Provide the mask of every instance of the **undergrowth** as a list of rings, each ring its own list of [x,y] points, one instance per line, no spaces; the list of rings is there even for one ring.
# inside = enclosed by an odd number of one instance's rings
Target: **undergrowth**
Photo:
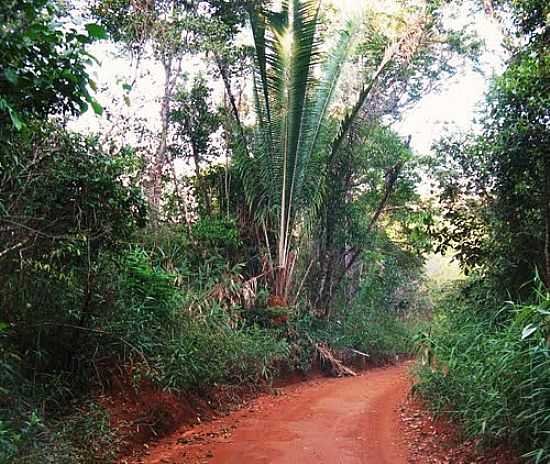
[[[531,303],[506,302],[502,307],[495,306],[490,310],[487,303],[494,304],[496,299],[470,292],[466,297],[461,289],[454,289],[441,301],[431,331],[418,338],[422,361],[417,368],[418,382],[414,389],[429,401],[435,411],[446,414],[463,424],[465,433],[472,437],[480,437],[487,443],[506,441],[525,452],[524,457],[536,463],[550,462],[550,294],[540,286]]]
[[[416,264],[405,266],[393,258],[387,258],[380,270],[365,276],[354,298],[349,302],[342,301],[338,309],[327,322],[327,339],[331,345],[340,348],[351,348],[368,354],[372,363],[392,361],[403,355],[407,356],[414,352],[414,336],[422,325],[429,306],[426,296],[426,290],[423,276],[419,272]]]
[[[386,361],[411,350],[413,320],[402,307],[407,298],[398,295],[398,287],[384,278],[368,281],[350,301],[336,304],[330,318],[320,317],[302,302],[287,308],[268,308],[266,289],[256,286],[252,296],[243,276],[233,222],[217,220],[212,228],[204,221],[192,231],[192,237],[182,228],[166,228],[137,236],[131,244],[120,244],[115,252],[100,252],[83,268],[91,277],[86,281],[77,273],[51,262],[48,267],[32,266],[23,269],[8,293],[19,319],[18,324],[4,324],[0,329],[0,367],[3,373],[0,383],[0,462],[30,464],[41,462],[87,464],[114,462],[123,440],[118,431],[111,428],[109,414],[92,400],[97,391],[108,391],[114,372],[129,372],[137,392],[143,382],[177,394],[203,394],[216,384],[259,385],[272,380],[281,369],[308,371],[316,358],[315,343],[323,343],[337,350],[353,349],[368,354],[371,361]]]
[[[209,282],[195,278],[195,287],[182,279],[185,262],[179,262],[177,268],[159,265],[159,252],[135,244],[113,255],[98,256],[93,289],[85,317],[77,311],[82,305],[74,303],[83,290],[70,277],[50,279],[57,283],[55,299],[38,292],[26,296],[28,307],[41,307],[39,318],[16,325],[2,324],[0,332],[0,463],[39,463],[43,462],[81,464],[112,462],[117,453],[120,437],[109,425],[109,414],[93,402],[94,392],[108,388],[114,372],[128,369],[137,390],[145,379],[161,389],[176,393],[201,392],[216,384],[258,384],[274,377],[277,367],[288,355],[288,344],[280,332],[248,323],[239,315],[242,309],[237,306],[225,307],[224,302],[209,296],[214,282],[225,273],[221,258],[215,268],[202,269]],[[40,271],[30,270],[27,277],[47,279]],[[22,318],[28,314],[25,306]]]

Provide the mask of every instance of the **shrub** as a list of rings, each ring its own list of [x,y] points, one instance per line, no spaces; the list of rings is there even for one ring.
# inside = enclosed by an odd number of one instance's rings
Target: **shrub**
[[[426,302],[422,301],[422,285],[418,262],[409,257],[412,262],[403,267],[394,257],[378,257],[378,262],[363,278],[356,294],[349,304],[341,303],[341,307],[329,322],[328,327],[330,343],[336,347],[351,348],[367,353],[375,361],[387,361],[400,354],[408,354],[414,351],[413,336],[423,312],[426,308]]]
[[[412,327],[398,314],[387,309],[380,309],[357,306],[352,308],[343,320],[336,322],[337,327],[334,332],[333,345],[356,349],[368,354],[375,360],[386,360],[391,359],[400,354],[412,353]]]
[[[11,423],[0,421],[0,462],[8,464],[36,464],[40,463],[53,464],[106,464],[114,462],[119,444],[116,432],[109,426],[109,418],[106,412],[94,403],[90,403],[80,407],[77,413],[62,417],[47,424],[35,410],[30,415],[13,418]]]
[[[272,378],[278,361],[287,357],[288,347],[285,341],[280,339],[273,333],[255,326],[234,328],[226,312],[216,307],[204,318],[183,318],[154,357],[154,368],[157,381],[162,387],[178,391],[200,389],[218,383],[232,383],[237,384],[256,383],[263,379],[268,380]]]

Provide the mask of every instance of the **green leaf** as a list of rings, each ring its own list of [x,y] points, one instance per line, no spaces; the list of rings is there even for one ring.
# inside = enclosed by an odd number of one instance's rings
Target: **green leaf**
[[[12,123],[16,129],[17,131],[21,130],[24,126],[25,125],[16,112],[11,108],[8,109],[8,110]]]
[[[88,34],[91,38],[98,40],[107,39],[108,35],[105,29],[101,26],[97,24],[93,23],[88,23],[85,27]]]
[[[14,85],[16,85],[18,80],[18,76],[16,72],[12,69],[11,68],[7,68],[4,70],[4,74],[8,82],[9,82]]]
[[[132,85],[128,84],[129,83],[126,83],[122,84],[122,86],[123,90],[128,91],[128,92],[132,90]]]
[[[0,321],[0,333],[1,333],[9,328],[9,324]]]
[[[522,336],[521,339],[523,340],[527,338],[535,332],[538,328],[538,327],[533,324],[527,324],[529,325],[525,326],[522,332]]]
[[[91,98],[89,100],[90,105],[91,105],[94,112],[96,114],[100,116],[103,114],[103,108],[95,99]]]
[[[83,44],[88,44],[90,38],[88,36],[81,34],[77,34],[75,37],[77,41]]]
[[[5,99],[0,98],[0,111],[6,111],[9,115],[13,125],[18,131],[22,129],[25,125],[23,121],[22,121],[17,113]]]
[[[80,101],[79,104],[79,106],[81,113],[85,113],[89,109],[89,105],[84,101]]]

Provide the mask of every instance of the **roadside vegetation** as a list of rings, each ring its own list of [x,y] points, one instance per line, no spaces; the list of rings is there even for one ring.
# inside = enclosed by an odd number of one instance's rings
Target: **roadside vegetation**
[[[517,1],[509,11],[496,10],[506,15],[512,54],[505,72],[494,79],[481,114],[481,132],[473,135],[453,134],[443,139],[436,149],[443,161],[439,177],[443,220],[435,236],[441,250],[453,250],[468,278],[442,290],[436,302],[432,327],[417,338],[422,360],[417,370],[418,382],[415,388],[437,412],[446,414],[463,424],[465,433],[471,437],[480,437],[485,444],[504,442],[523,452],[527,461],[539,463],[548,462],[550,457],[550,204],[549,107],[548,6],[537,2]]]
[[[548,428],[550,409],[548,384],[550,380],[550,347],[548,343],[550,295],[541,285],[535,293],[532,302],[519,304],[488,297],[482,283],[475,281],[445,290],[445,296],[437,303],[438,309],[430,333],[417,339],[424,355],[416,371],[420,380],[414,390],[428,400],[436,412],[446,414],[464,425],[464,433],[470,437],[482,437],[486,445],[508,443],[536,462],[547,462],[549,455]]]
[[[471,433],[519,441],[542,463],[548,456],[548,287],[550,271],[548,138],[546,28],[544,6],[520,1],[518,29],[525,34],[509,67],[490,95],[483,135],[466,141],[442,141],[438,161],[418,154],[391,127],[405,111],[468,63],[476,62],[481,45],[468,29],[449,29],[446,2],[388,1],[366,6],[362,14],[345,19],[335,1],[174,1],[94,0],[88,3],[48,0],[6,0],[0,8],[0,418],[0,463],[110,463],[126,448],[125,437],[102,400],[122,381],[134,395],[148,387],[183,398],[190,394],[202,397],[221,385],[262,387],[281,373],[307,372],[317,365],[334,375],[344,375],[343,364],[392,362],[415,351],[414,336],[427,320],[423,280],[424,256],[435,248],[458,250],[458,257],[477,277],[440,303],[432,330],[419,338],[433,362],[421,369],[418,389],[441,411],[453,410]],[[422,171],[441,166],[442,198],[439,207],[419,194]],[[113,81],[101,81],[110,60],[123,59],[127,70]],[[483,361],[483,376],[475,379],[491,397],[471,396],[472,376]],[[149,102],[151,68],[156,70],[158,99]],[[95,52],[110,56],[94,81]],[[83,130],[80,124],[93,113],[95,130]],[[525,287],[537,265],[541,279]],[[520,303],[504,305],[506,290]],[[474,198],[461,196],[460,188],[477,193]]]

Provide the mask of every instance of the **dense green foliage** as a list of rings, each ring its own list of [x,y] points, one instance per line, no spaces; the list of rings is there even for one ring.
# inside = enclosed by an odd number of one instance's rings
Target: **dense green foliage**
[[[6,124],[6,114],[10,117],[14,126],[20,129],[28,116],[42,117],[53,112],[60,114],[74,114],[86,110],[90,103],[96,112],[101,113],[102,108],[90,94],[87,87],[93,85],[85,65],[90,64],[92,57],[85,52],[85,46],[98,39],[105,38],[105,31],[94,23],[86,24],[85,32],[80,32],[74,28],[65,28],[59,23],[55,4],[46,0],[10,0],[3,3],[0,13],[0,40],[3,46],[0,55],[0,124]]]
[[[284,1],[279,10],[251,11],[251,22],[255,46],[254,95],[257,123],[249,149],[238,161],[247,201],[254,212],[254,221],[263,234],[269,272],[272,276],[271,291],[284,301],[288,300],[295,285],[295,269],[300,239],[310,240],[311,258],[322,266],[314,273],[321,287],[314,305],[328,305],[336,288],[357,259],[369,234],[374,235],[380,216],[389,207],[416,201],[411,183],[413,167],[405,143],[381,123],[382,116],[392,116],[400,104],[394,100],[414,100],[419,88],[452,69],[443,62],[427,57],[447,53],[456,37],[445,36],[441,48],[422,38],[436,32],[441,24],[432,5],[416,8],[408,4],[409,12],[402,17],[391,17],[383,30],[379,30],[381,19],[374,12],[365,15],[362,25],[357,17],[342,24],[337,33],[321,31],[321,5],[316,1]],[[359,63],[357,89],[344,97],[344,111],[333,111],[346,66],[354,66]],[[370,221],[360,220],[346,225],[351,209],[353,215],[370,214]],[[363,244],[349,237],[349,232],[363,236]],[[318,236],[312,238],[306,234],[314,230]],[[353,203],[352,208],[344,208],[344,203]]]
[[[480,132],[466,135],[451,135],[443,140],[436,149],[444,161],[440,177],[441,197],[445,222],[440,235],[442,250],[451,247],[458,251],[457,256],[467,270],[478,269],[505,293],[516,294],[523,284],[531,280],[536,270],[546,284],[550,287],[550,157],[548,152],[550,111],[549,88],[550,62],[546,48],[548,43],[548,6],[544,2],[519,0],[507,2],[497,2],[498,12],[510,13],[515,29],[510,32],[516,39],[506,70],[494,79],[480,116]]]
[[[331,302],[354,286],[354,270],[367,265],[372,268],[372,262],[381,257],[402,258],[401,264],[404,269],[407,261],[418,266],[420,262],[414,260],[430,245],[426,231],[431,219],[430,210],[416,207],[422,203],[415,187],[419,181],[418,168],[423,165],[422,160],[414,157],[409,147],[389,128],[376,124],[370,124],[351,130],[349,139],[331,159],[324,194],[319,209],[319,218],[314,230],[314,254],[317,258],[308,281],[309,298],[318,306],[323,307],[327,314],[331,312]],[[391,229],[403,239],[401,246],[396,246],[389,237]],[[391,215],[386,215],[383,222],[384,211],[392,210]]]
[[[370,263],[368,269],[364,269],[360,277],[355,277],[360,283],[355,287],[349,284],[345,286],[348,292],[352,289],[355,295],[346,302],[337,305],[327,324],[328,338],[331,345],[344,349],[354,349],[368,354],[372,362],[393,361],[396,357],[409,355],[413,350],[413,337],[417,330],[426,307],[421,288],[422,282],[418,258],[414,258],[387,240],[378,251],[368,253],[366,257]]]
[[[390,17],[371,8],[362,20],[339,24],[317,0],[272,2],[95,0],[92,4],[38,0],[9,1],[0,14],[0,288],[0,462],[113,463],[125,440],[97,399],[99,391],[107,395],[120,379],[137,393],[149,387],[179,395],[206,395],[214,386],[268,384],[281,369],[306,371],[319,361],[319,345],[350,361],[367,357],[373,362],[388,362],[410,351],[413,327],[423,305],[418,296],[424,252],[430,248],[428,234],[434,219],[416,190],[423,161],[390,127],[405,102],[412,102],[439,77],[453,73],[450,57],[469,55],[476,45],[444,32],[437,2],[410,3]],[[103,112],[90,90],[101,92],[89,77],[94,62],[88,47],[98,39],[133,61],[135,82],[117,79],[126,107],[140,78],[139,63],[151,62],[164,73],[158,125],[141,113],[94,136],[71,131],[75,119],[91,105],[99,116]],[[241,29],[252,29],[255,66],[251,66],[251,47],[237,43]],[[201,61],[201,71],[184,73],[185,63]],[[115,120],[118,110],[109,107],[100,125]],[[531,73],[544,67],[525,61],[517,65]],[[103,26],[84,22],[89,13]],[[224,89],[223,103],[217,95],[216,84]],[[511,158],[530,144],[525,139]],[[531,94],[537,86],[520,84]],[[248,96],[246,80],[253,84]]]
[[[419,381],[415,389],[430,401],[436,411],[446,413],[464,424],[465,432],[470,436],[484,438],[486,442],[509,441],[537,463],[547,462],[550,457],[550,443],[548,433],[550,418],[550,347],[547,340],[550,335],[550,294],[542,286],[531,304],[519,304],[507,303],[501,308],[497,299],[488,297],[479,282],[473,282],[448,294],[439,304],[432,331],[420,339],[425,361],[418,369]]]
[[[530,461],[540,463],[550,460],[550,346],[549,341],[550,289],[550,200],[549,101],[548,4],[536,1],[494,2],[497,7],[512,15],[516,43],[504,74],[494,79],[480,118],[480,132],[446,137],[437,147],[438,154],[445,159],[440,175],[442,222],[435,227],[440,250],[454,250],[464,270],[473,276],[458,288],[447,290],[439,303],[432,328],[418,340],[425,359],[418,371],[419,381],[416,388],[437,411],[446,413],[463,424],[468,436],[479,436],[487,443],[507,441],[522,451]]]
[[[108,387],[117,366],[125,366],[137,389],[145,378],[161,388],[177,392],[202,391],[217,383],[256,383],[272,377],[276,366],[289,354],[285,338],[254,324],[246,324],[236,303],[225,306],[233,291],[238,295],[238,283],[227,290],[228,296],[214,296],[212,286],[226,269],[223,257],[205,263],[197,270],[194,255],[178,254],[181,261],[173,259],[172,274],[155,264],[141,245],[137,244],[109,253],[104,250],[92,267],[94,285],[88,298],[78,279],[87,275],[74,265],[63,274],[54,273],[55,268],[25,270],[32,282],[20,281],[18,297],[24,290],[29,303],[18,304],[14,299],[10,304],[13,319],[2,326],[2,366],[9,375],[3,379],[0,418],[9,452],[31,462],[55,441],[61,427],[72,423],[70,418],[59,422],[56,417],[71,412],[63,406],[69,399],[77,399],[92,387]],[[74,435],[87,450],[79,457],[69,449],[51,450],[53,462],[106,462],[109,457],[90,445],[78,430],[66,429],[67,439]],[[165,261],[169,252],[158,242],[155,248],[155,261]],[[97,430],[99,418],[84,433],[100,433],[108,440],[107,430]],[[44,414],[49,418],[47,430],[42,424]],[[28,297],[42,298],[41,305]],[[34,340],[32,351],[28,348],[29,340]],[[108,452],[116,453],[116,442]],[[70,446],[78,447],[78,443],[70,442]],[[213,239],[210,233],[205,240]]]
[[[516,55],[505,73],[496,80],[487,100],[482,135],[446,139],[438,148],[449,159],[442,182],[445,217],[448,226],[442,230],[443,246],[451,245],[458,249],[460,259],[468,268],[481,268],[505,289],[514,292],[530,278],[536,267],[546,283],[550,282],[550,237],[549,194],[550,164],[547,148],[550,142],[548,128],[550,102],[548,80],[550,65],[548,55],[533,44]]]

